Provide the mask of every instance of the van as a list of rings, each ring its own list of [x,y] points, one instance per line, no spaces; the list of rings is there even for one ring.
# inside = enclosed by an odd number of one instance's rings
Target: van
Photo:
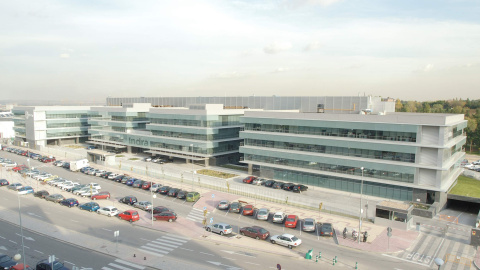
[[[195,202],[200,198],[200,194],[197,192],[189,192],[186,197],[186,201],[191,202]]]

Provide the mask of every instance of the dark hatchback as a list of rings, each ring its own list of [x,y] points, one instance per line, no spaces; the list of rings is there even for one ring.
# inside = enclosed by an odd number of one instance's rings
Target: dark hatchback
[[[333,227],[331,223],[322,223],[320,227],[320,236],[333,236]]]
[[[129,204],[132,205],[136,203],[137,202],[137,198],[133,196],[126,196],[122,198],[118,201],[125,204]]]
[[[77,199],[73,198],[67,198],[69,199],[65,199],[59,202],[62,205],[70,207],[77,206],[79,205],[79,203]]]
[[[233,202],[230,204],[229,211],[229,212],[240,213],[241,210],[243,206],[242,203],[238,202]]]
[[[287,183],[283,185],[283,189],[287,191],[292,191],[294,186],[296,185],[292,183]]]
[[[266,180],[264,185],[267,187],[272,187],[275,183],[277,181],[271,180]]]
[[[167,186],[162,186],[162,187],[158,189],[158,193],[166,195],[170,191],[171,187]]]
[[[308,187],[304,185],[295,185],[294,184],[293,189],[292,191],[297,193],[307,191],[308,189]]]
[[[145,181],[141,180],[137,180],[133,183],[132,187],[137,188],[142,188],[143,185]]]
[[[177,195],[177,198],[180,199],[186,199],[186,197],[188,193],[188,191],[182,190],[180,190]]]
[[[3,269],[8,269],[12,266],[16,265],[17,263],[17,262],[13,260],[10,256],[2,254],[0,254],[0,268]]]
[[[282,182],[275,182],[273,186],[272,187],[272,188],[277,189],[283,189],[284,183]]]
[[[71,270],[69,268],[65,267],[60,261],[49,262],[48,258],[37,263],[35,270]],[[53,269],[51,267],[53,264]]]
[[[267,230],[261,227],[257,226],[254,226],[250,227],[245,227],[240,229],[240,234],[246,236],[253,237],[251,238],[256,238],[257,240],[261,239],[263,240],[267,239],[270,234]]]
[[[9,182],[5,179],[0,179],[0,186],[8,186],[9,184]]]
[[[34,193],[35,198],[36,197],[44,198],[49,195],[49,192],[45,190],[41,190]]]
[[[158,207],[154,207],[153,209],[153,214],[157,214],[165,212],[170,212],[174,211],[166,207],[162,206],[156,206]],[[151,213],[152,211],[152,210],[146,210]]]
[[[182,190],[175,188],[173,188],[169,190],[168,195],[168,196],[173,197],[177,197],[179,191],[180,191]]]

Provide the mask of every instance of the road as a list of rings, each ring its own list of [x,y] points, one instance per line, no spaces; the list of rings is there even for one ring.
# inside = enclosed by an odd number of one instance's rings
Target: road
[[[297,234],[303,241],[303,245],[286,256],[279,256],[286,248],[251,239],[239,239],[233,238],[216,242],[215,237],[205,233],[198,222],[190,221],[185,217],[192,216],[193,204],[163,196],[159,196],[154,199],[154,205],[161,205],[173,208],[179,216],[179,220],[174,223],[155,222],[153,231],[147,226],[131,225],[113,218],[98,215],[77,209],[70,209],[28,195],[21,198],[22,204],[22,212],[30,219],[32,224],[43,224],[47,227],[53,227],[63,234],[78,234],[81,238],[70,237],[75,243],[93,250],[100,249],[102,245],[112,248],[114,243],[113,232],[120,231],[119,243],[121,259],[130,259],[136,254],[135,258],[147,257],[146,262],[139,261],[138,265],[144,264],[166,269],[183,269],[173,265],[169,268],[168,262],[174,261],[176,265],[182,265],[187,269],[194,263],[197,269],[256,269],[260,266],[275,267],[277,263],[281,263],[283,269],[296,269],[300,266],[305,269],[313,268],[312,261],[300,259],[309,249],[322,252],[321,263],[324,269],[329,269],[335,256],[339,258],[337,265],[352,269],[356,262],[369,269],[425,269],[425,267],[414,264],[400,267],[398,259],[382,256],[381,254],[369,253],[342,247],[335,244],[331,238],[318,238],[315,233],[302,233],[279,225],[261,221],[235,214],[216,210],[208,214],[208,218],[212,218],[217,222],[233,223],[234,231],[238,232],[239,227],[255,225],[261,225],[274,234],[286,232]],[[102,190],[109,190],[116,198],[106,202],[99,201],[101,206],[112,204],[125,209],[130,208],[114,201],[123,196],[134,195],[141,200],[151,200],[150,192],[133,188],[101,178],[71,172],[61,168],[43,164],[32,160],[31,165],[71,180],[77,180],[82,183],[97,182],[102,185]],[[1,207],[12,212],[18,211],[18,197],[15,192],[1,188],[2,199]],[[35,180],[28,178],[21,178],[17,173],[3,173],[5,178],[16,178],[26,183],[37,184]],[[24,164],[25,158],[9,153],[1,153]],[[58,192],[58,189],[47,185],[46,189],[50,192]],[[144,219],[149,217],[149,213],[141,213]],[[163,250],[162,256],[151,255]],[[93,240],[85,241],[87,236]],[[88,241],[97,241],[97,245]],[[79,198],[80,202],[88,199]],[[80,262],[65,259],[74,263]],[[66,193],[71,197],[77,196]],[[201,235],[208,235],[205,239]],[[115,251],[110,249],[110,254]],[[270,252],[260,252],[265,250]]]

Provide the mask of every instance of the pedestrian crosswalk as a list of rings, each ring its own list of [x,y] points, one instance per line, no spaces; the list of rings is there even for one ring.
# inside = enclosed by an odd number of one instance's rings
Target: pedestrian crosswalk
[[[203,221],[205,217],[204,214],[204,210],[193,208],[192,209],[188,215],[187,215],[186,219],[196,222],[201,222]]]
[[[115,270],[119,269],[124,270],[131,270],[136,269],[141,270],[145,269],[145,267],[140,265],[122,260],[118,259],[117,259],[113,262],[108,264],[108,267],[103,267],[100,269],[105,270]]]
[[[465,235],[456,234],[449,232],[446,235],[444,231],[422,229],[422,231],[414,243],[405,251],[393,255],[388,255],[384,254],[385,256],[394,257],[404,261],[429,267],[432,266],[435,258],[439,258],[444,259],[445,263],[442,269],[448,270],[453,269],[458,270],[471,268],[475,254],[475,248],[469,245]]]
[[[166,255],[175,249],[179,247],[188,242],[189,239],[183,237],[171,235],[169,236],[163,236],[147,243],[139,248],[137,249],[142,252],[160,257],[162,257]]]

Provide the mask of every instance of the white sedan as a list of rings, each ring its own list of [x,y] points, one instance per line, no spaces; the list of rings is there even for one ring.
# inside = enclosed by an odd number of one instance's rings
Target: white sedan
[[[105,206],[107,207],[103,207],[97,210],[97,213],[100,214],[106,215],[110,217],[113,216],[115,216],[121,212],[115,207],[113,206]]]
[[[102,188],[101,187],[98,183],[90,183],[89,186],[90,186],[94,189],[98,190]]]
[[[291,249],[293,248],[291,247],[296,247],[300,245],[301,245],[302,242],[301,239],[300,239],[295,236],[291,234],[283,234],[281,235],[275,235],[270,237],[270,239],[271,243],[286,246]]]
[[[63,190],[67,190],[79,185],[81,184],[77,182],[73,182],[73,183],[61,185],[63,186],[61,187]]]
[[[100,192],[96,189],[92,188],[91,190],[88,190],[81,193],[79,195],[83,197],[88,197],[86,196],[90,197],[91,195],[95,195],[99,193]]]

